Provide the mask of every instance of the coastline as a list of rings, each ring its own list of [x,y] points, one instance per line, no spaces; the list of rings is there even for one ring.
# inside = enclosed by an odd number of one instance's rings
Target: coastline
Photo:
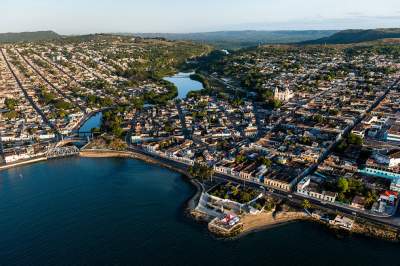
[[[181,169],[172,166],[162,162],[153,157],[131,151],[123,151],[101,150],[93,150],[87,149],[80,152],[79,156],[83,158],[129,158],[143,161],[147,163],[155,164],[179,173],[186,177],[184,180],[189,182],[196,188],[196,192],[191,199],[187,201],[185,209],[189,212],[195,208],[197,202],[201,195],[204,190],[204,188],[201,183],[191,177],[188,172],[184,171]]]
[[[162,162],[153,157],[138,153],[131,151],[123,151],[101,150],[94,150],[86,149],[80,151],[79,156],[85,158],[129,158],[141,160],[148,163],[156,164],[169,169],[180,173],[190,178],[189,174],[185,171],[183,170],[168,164]]]
[[[195,220],[199,222],[203,222],[206,220],[205,217],[196,212],[195,209],[199,200],[201,196],[204,191],[204,187],[200,182],[195,179],[187,172],[162,162],[153,157],[131,151],[123,151],[101,150],[93,150],[87,149],[80,152],[79,156],[83,158],[128,158],[133,159],[140,160],[147,163],[158,165],[167,169],[180,173],[184,177],[183,180],[189,183],[196,188],[196,191],[192,197],[187,200],[184,204],[184,210],[186,214]]]
[[[188,216],[200,223],[209,222],[212,220],[207,214],[201,212],[196,209],[199,200],[204,190],[203,185],[192,177],[187,171],[166,163],[154,157],[133,151],[130,151],[96,150],[85,149],[80,151],[78,156],[84,158],[129,158],[139,160],[147,163],[154,164],[179,173],[184,177],[183,179],[193,185],[196,189],[194,195],[186,201],[184,209]],[[246,215],[242,218],[241,229],[236,231],[232,234],[219,234],[219,231],[209,230],[213,234],[225,238],[238,238],[256,232],[299,221],[306,221],[323,224],[330,230],[335,231],[342,230],[335,227],[317,220],[301,211],[288,211],[286,212],[280,212],[275,215],[270,212],[265,212],[255,215]],[[366,236],[393,242],[399,242],[399,236],[395,228],[381,228],[371,223],[363,224],[355,223],[355,228],[347,233]],[[48,160],[45,156],[13,164],[0,166],[0,172],[4,170]]]
[[[244,223],[242,234],[240,235],[244,235],[259,231],[264,230],[283,225],[299,221],[308,220],[312,220],[307,216],[306,216],[304,212],[296,212],[293,211],[289,212],[282,212],[278,213],[274,218],[273,212],[264,212],[260,214],[256,215],[248,215],[242,219],[243,225]]]
[[[22,161],[11,164],[7,164],[0,166],[0,172],[4,170],[10,169],[13,168],[30,164],[33,164],[39,162],[46,161],[48,160],[47,157],[38,157],[36,158],[31,159],[24,161]]]

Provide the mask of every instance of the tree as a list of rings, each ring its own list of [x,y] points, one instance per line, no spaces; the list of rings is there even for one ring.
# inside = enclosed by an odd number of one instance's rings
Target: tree
[[[7,112],[2,115],[7,119],[11,120],[16,118],[18,117],[18,113],[17,112],[12,110],[12,111]]]
[[[348,147],[348,145],[346,141],[344,140],[342,140],[337,146],[335,149],[337,152],[343,153]]]
[[[139,97],[132,97],[131,102],[132,106],[136,109],[142,109],[144,105],[144,101],[143,98]]]
[[[213,168],[207,166],[199,163],[195,163],[194,165],[189,167],[189,174],[196,178],[198,178],[202,180],[203,181],[211,178],[214,173],[214,172]]]
[[[299,143],[303,144],[304,145],[309,145],[309,147],[312,143],[312,140],[309,138],[311,137],[303,136],[299,139]]]
[[[175,129],[169,121],[168,120],[165,124],[164,130],[169,133],[172,133],[174,130]]]
[[[101,107],[105,107],[112,106],[113,104],[113,100],[109,97],[105,97],[103,98],[99,98],[99,103]]]
[[[243,100],[240,98],[235,98],[232,102],[232,104],[234,107],[238,107],[242,105],[243,104]]]
[[[378,199],[378,197],[376,193],[374,192],[368,191],[365,201],[366,203],[366,207],[368,208],[372,207],[373,203],[377,201]]]
[[[18,106],[18,101],[15,99],[10,98],[6,98],[4,103],[5,103],[7,109],[11,111],[14,111],[16,106],[17,104]]]
[[[313,121],[318,122],[316,123],[320,123],[324,122],[324,117],[320,114],[316,114],[318,115],[315,115],[312,117]]]
[[[231,192],[232,192],[232,196],[236,197],[239,193],[239,191],[238,187],[234,186],[233,185]]]
[[[261,96],[264,101],[269,101],[267,100],[273,99],[273,94],[272,90],[267,90],[263,92],[262,91]]]
[[[352,133],[350,133],[348,137],[348,143],[359,146],[362,145],[363,141],[361,137]]]
[[[248,202],[252,200],[252,198],[251,194],[247,192],[243,192],[241,195],[241,202]]]
[[[341,202],[345,202],[346,201],[346,197],[345,197],[344,193],[341,192],[338,194],[337,201]]]
[[[260,157],[259,159],[260,163],[264,165],[268,168],[270,168],[272,164],[271,160],[265,157]]]
[[[121,137],[123,130],[121,126],[122,122],[122,118],[119,116],[118,112],[113,110],[108,110],[110,111],[105,111],[103,114],[102,120],[101,129],[107,132],[109,132],[118,137]]]
[[[240,164],[246,161],[246,157],[243,155],[237,155],[235,159],[236,163]]]
[[[60,99],[54,101],[54,105],[57,109],[64,110],[72,109],[73,107],[74,106],[70,103]]]
[[[337,186],[341,193],[346,193],[349,189],[349,183],[347,179],[343,177],[341,177],[338,179]]]
[[[40,93],[41,96],[43,100],[46,104],[48,104],[54,101],[56,97],[55,96],[53,93],[49,92],[48,92],[44,89],[42,89]]]
[[[302,203],[302,207],[305,209],[310,209],[311,207],[311,203],[308,201],[310,200],[304,199]]]
[[[127,146],[126,142],[120,139],[116,138],[111,141],[110,146],[113,150],[116,150],[121,151],[126,149],[127,147]]]
[[[270,99],[269,101],[268,99],[268,104],[271,108],[276,109],[280,108],[283,104],[280,100],[276,99]]]
[[[340,112],[336,109],[330,109],[328,110],[329,114],[330,114],[334,116],[338,114]]]
[[[96,127],[97,128],[92,128],[91,131],[91,133],[97,134],[101,133],[101,129]]]

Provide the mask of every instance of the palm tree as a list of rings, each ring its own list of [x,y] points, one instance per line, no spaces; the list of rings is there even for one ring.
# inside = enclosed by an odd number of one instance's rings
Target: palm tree
[[[304,209],[308,209],[311,208],[311,202],[310,204],[309,200],[305,199],[304,201],[303,199],[302,206]]]

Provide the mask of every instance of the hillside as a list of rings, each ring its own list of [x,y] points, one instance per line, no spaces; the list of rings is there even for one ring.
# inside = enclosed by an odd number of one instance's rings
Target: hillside
[[[8,43],[26,41],[34,41],[47,40],[51,40],[61,38],[61,36],[56,33],[52,31],[38,31],[34,32],[30,32],[10,33],[0,33],[0,43]]]
[[[380,29],[358,30],[347,30],[341,31],[336,33],[331,36],[322,38],[315,40],[301,42],[301,44],[342,44],[357,43],[377,40],[391,38],[400,38],[400,28],[395,28],[393,29]]]
[[[254,46],[261,44],[293,43],[301,42],[309,40],[313,40],[330,36],[338,31],[324,30],[308,30],[306,31],[224,31],[214,32],[192,33],[177,34],[175,33],[143,33],[127,34],[148,38],[160,37],[172,40],[188,40],[197,42],[210,44],[218,48],[225,49],[236,49]]]

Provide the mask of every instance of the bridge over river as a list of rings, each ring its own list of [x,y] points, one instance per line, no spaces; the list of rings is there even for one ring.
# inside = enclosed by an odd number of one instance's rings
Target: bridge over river
[[[74,134],[66,137],[63,137],[61,141],[58,142],[52,147],[47,151],[46,156],[49,159],[65,157],[72,156],[79,154],[80,150],[78,147],[81,147],[90,142],[93,137],[93,133],[91,132],[82,132],[78,131]]]

